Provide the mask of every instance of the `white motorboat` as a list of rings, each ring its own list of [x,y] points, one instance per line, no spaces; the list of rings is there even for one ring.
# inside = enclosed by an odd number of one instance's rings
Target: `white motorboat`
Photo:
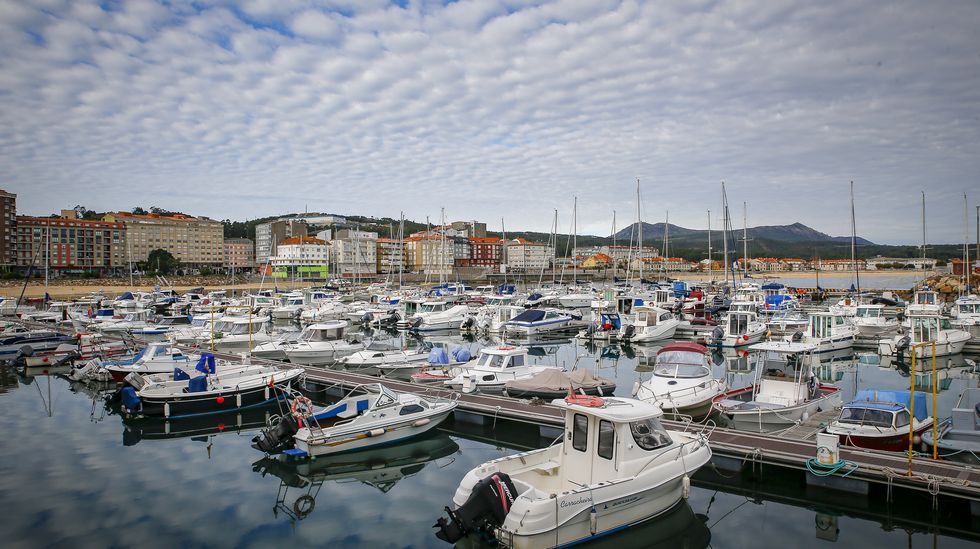
[[[917,358],[926,358],[934,356],[944,356],[961,353],[971,337],[970,332],[954,329],[949,320],[933,314],[918,314],[908,316],[908,321],[911,326],[907,334],[901,334],[879,340],[878,347],[879,354],[902,357],[910,353],[913,347]],[[928,342],[935,342],[935,355],[933,355],[933,346]],[[919,343],[928,343],[923,346]]]
[[[980,297],[971,294],[957,299],[954,303],[951,314],[953,318],[951,322],[952,327],[968,332],[975,339],[980,339]]]
[[[458,330],[466,319],[473,315],[473,311],[469,305],[457,305],[444,301],[424,302],[419,309],[417,314],[409,319],[408,323],[411,329],[417,331]]]
[[[135,372],[139,374],[152,374],[173,372],[175,368],[187,366],[191,360],[195,360],[199,357],[186,355],[179,349],[167,343],[161,342],[155,342],[149,344],[131,358],[119,360],[105,361],[98,358],[91,359],[90,363],[96,367],[100,366],[109,372],[113,380],[121,383],[129,373]]]
[[[938,427],[938,444],[929,429],[922,434],[922,441],[927,447],[931,447],[935,443],[938,447],[938,455],[945,459],[966,463],[976,466],[980,464],[980,388],[965,388],[953,410],[951,417],[943,421]]]
[[[521,306],[500,304],[492,305],[488,304],[478,309],[476,315],[465,320],[461,326],[461,330],[473,332],[480,332],[492,334],[497,334],[502,333],[507,322],[511,321],[527,309]]]
[[[444,382],[447,387],[465,392],[501,393],[508,381],[527,379],[547,369],[556,367],[535,366],[530,364],[528,358],[528,350],[524,347],[502,346],[484,348],[480,352],[475,364],[461,372],[451,379]]]
[[[737,428],[754,427],[761,431],[780,426],[792,425],[802,421],[815,413],[841,406],[841,395],[838,387],[821,383],[812,370],[816,345],[803,343],[773,341],[753,345],[749,350],[754,352],[755,376],[753,384],[718,395],[713,400],[713,407],[734,422]]]
[[[816,353],[828,352],[852,348],[857,328],[846,320],[845,316],[829,312],[817,312],[809,314],[809,322],[805,331],[799,332],[787,337],[787,341],[794,341],[814,345]]]
[[[298,457],[320,456],[375,447],[395,443],[424,433],[434,428],[454,410],[457,404],[455,400],[422,396],[394,391],[382,384],[360,385],[338,402],[321,410],[298,413],[298,406],[292,406],[294,416],[299,416],[303,423],[293,435],[294,449],[285,453]],[[259,448],[260,443],[253,443]]]
[[[595,295],[591,293],[569,293],[558,297],[558,302],[562,308],[575,309],[589,308],[592,302],[595,298]]]
[[[271,317],[254,315],[242,316],[232,316],[226,315],[214,324],[213,345],[214,350],[233,353],[250,351],[257,345],[273,340],[274,336],[269,332]],[[212,342],[211,333],[203,332],[205,340],[200,343],[202,348],[210,346]]]
[[[713,377],[712,366],[707,347],[694,343],[671,343],[658,350],[651,378],[644,380],[639,380],[634,384],[633,397],[657,405],[666,413],[681,414],[700,418],[710,412],[713,398],[727,391],[727,381]]]
[[[660,422],[662,411],[654,405],[626,398],[570,397],[553,403],[565,409],[565,433],[560,442],[548,448],[503,457],[482,464],[466,473],[453,497],[453,509],[446,507],[450,517],[437,520],[437,537],[453,544],[469,533],[481,531],[493,536],[500,546],[524,548],[564,547],[596,539],[653,518],[671,509],[689,493],[690,476],[711,459],[711,451],[704,434],[667,431]]]
[[[711,342],[712,346],[729,347],[742,347],[754,344],[760,341],[767,332],[766,324],[760,321],[757,313],[751,311],[737,310],[731,310],[721,325],[715,327],[711,334]]]
[[[320,322],[324,321],[337,320],[344,318],[347,313],[348,309],[347,305],[335,300],[324,300],[317,302],[315,306],[303,310],[300,314],[300,320],[304,323]]]
[[[427,366],[429,358],[429,351],[422,349],[397,349],[393,350],[361,350],[338,359],[337,363],[349,370],[369,375],[379,375],[383,377],[409,381],[412,374]]]
[[[806,329],[809,323],[809,319],[803,316],[799,311],[793,310],[785,310],[773,314],[766,320],[766,324],[769,331],[773,336],[787,336]]]
[[[526,337],[544,333],[566,330],[572,323],[578,319],[572,312],[560,309],[546,308],[537,308],[526,310],[503,324],[503,333]]]
[[[907,305],[905,312],[907,316],[938,315],[942,314],[942,302],[937,293],[929,288],[924,288],[914,293],[912,302]]]
[[[283,296],[282,300],[282,304],[271,309],[271,317],[275,319],[292,319],[299,318],[302,312],[306,306],[303,294],[300,292],[293,292]]]
[[[899,321],[895,318],[888,318],[885,314],[885,305],[879,304],[868,304],[862,303],[857,306],[853,317],[850,318],[850,322],[855,326],[857,335],[879,337],[887,334],[896,332],[899,327]]]
[[[276,339],[254,346],[250,354],[255,357],[273,360],[287,360],[286,350],[287,346],[294,344],[297,342],[301,333],[298,329],[280,333]]]
[[[339,320],[312,324],[303,329],[296,342],[282,346],[288,360],[293,363],[309,365],[327,365],[332,364],[342,357],[364,349],[364,343],[346,337],[348,322]]]
[[[619,333],[619,338],[626,342],[641,344],[665,340],[673,337],[680,322],[673,313],[657,306],[638,306],[633,309],[635,315],[632,321],[624,321]]]

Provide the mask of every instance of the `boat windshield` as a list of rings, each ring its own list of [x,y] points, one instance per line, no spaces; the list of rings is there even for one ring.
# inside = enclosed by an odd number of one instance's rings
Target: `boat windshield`
[[[741,314],[733,314],[729,316],[729,335],[742,335],[746,333],[749,319],[747,315]]]
[[[935,304],[936,297],[934,293],[930,292],[921,292],[916,295],[918,305],[919,304],[930,305]]]
[[[882,312],[880,308],[860,307],[856,311],[855,316],[863,318],[875,318],[880,317]]]
[[[315,329],[310,328],[307,330],[307,334],[302,338],[307,341],[331,341],[340,339],[343,334],[343,328]]]
[[[482,355],[479,360],[478,365],[479,367],[490,368],[498,368],[502,367],[503,363],[505,357],[500,355],[491,354],[487,353]]]
[[[437,303],[433,304],[424,304],[420,305],[417,311],[419,313],[423,313],[440,312],[445,310],[445,305],[442,303]]]
[[[892,427],[894,415],[892,411],[858,407],[845,407],[841,412],[839,422],[843,423],[881,427]]]
[[[234,323],[230,325],[230,329],[226,333],[229,335],[244,335],[261,331],[261,323]]]
[[[698,378],[710,375],[710,370],[704,366],[689,364],[666,364],[655,369],[654,374],[659,377],[682,378]]]
[[[647,419],[636,421],[630,423],[630,430],[634,440],[640,448],[650,451],[670,445],[672,441],[666,430],[658,419],[654,418],[647,418]]]
[[[963,303],[959,305],[958,310],[959,313],[974,314],[980,313],[980,304],[974,303]]]

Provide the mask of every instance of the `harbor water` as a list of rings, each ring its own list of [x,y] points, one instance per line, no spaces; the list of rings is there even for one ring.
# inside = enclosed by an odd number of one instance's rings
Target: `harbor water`
[[[533,426],[502,421],[491,425],[454,418],[430,434],[402,445],[300,462],[265,456],[250,447],[250,439],[277,408],[188,420],[125,420],[104,402],[100,387],[74,383],[54,375],[22,376],[5,367],[0,372],[0,507],[4,514],[3,547],[446,547],[431,529],[465,472],[484,461],[551,442]],[[663,516],[603,540],[599,547],[827,547],[831,542],[844,547],[972,547],[980,540],[980,524],[961,513],[950,516],[931,512],[929,498],[898,500],[890,505],[848,496],[815,497],[799,480],[785,480],[778,469],[747,479],[709,465],[696,474],[690,499]],[[617,382],[616,394],[629,395],[635,380],[647,375],[657,348],[591,345],[565,340],[531,344],[531,354],[535,363],[589,369]],[[932,389],[932,374],[881,362],[874,355],[827,357],[817,375],[842,387],[845,401],[861,388],[903,388]],[[973,361],[961,356],[940,360],[937,380],[939,417],[946,417],[964,387],[977,387],[978,378]],[[716,372],[734,386],[747,385],[752,375],[743,354],[732,352],[713,355]],[[436,335],[431,340],[477,348],[497,342]],[[314,401],[327,398],[311,386]]]

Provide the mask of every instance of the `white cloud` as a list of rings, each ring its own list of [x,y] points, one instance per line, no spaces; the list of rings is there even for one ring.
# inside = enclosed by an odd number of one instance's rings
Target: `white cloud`
[[[961,209],[961,192],[976,188],[980,70],[975,31],[980,24],[980,5],[902,6],[871,2],[785,6],[762,2],[685,4],[618,2],[499,2],[411,3],[407,6],[286,0],[218,3],[202,9],[193,4],[125,3],[108,12],[97,2],[0,3],[0,108],[0,162],[5,168],[4,187],[18,193],[22,211],[48,214],[71,202],[101,209],[156,205],[217,217],[258,217],[306,207],[329,211],[422,218],[444,206],[452,217],[497,219],[504,215],[509,227],[548,230],[554,207],[568,214],[572,193],[580,196],[580,228],[606,234],[613,211],[632,212],[632,181],[643,179],[646,212],[656,219],[669,207],[673,222],[702,227],[705,209],[717,210],[719,180],[729,181],[733,201],[748,200],[751,220],[768,223],[803,222],[829,233],[846,233],[849,225],[841,191],[852,178],[858,185],[859,232],[876,241],[916,240],[916,222],[895,227],[895,219],[914,219],[918,189],[927,189],[934,238],[955,242],[963,231],[945,221]]]

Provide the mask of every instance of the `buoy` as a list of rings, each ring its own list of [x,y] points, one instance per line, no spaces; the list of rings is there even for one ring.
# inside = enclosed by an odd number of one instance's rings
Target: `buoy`
[[[429,418],[423,418],[418,420],[413,423],[413,426],[418,427],[420,427],[426,425],[430,422]]]
[[[913,438],[913,443],[916,444],[920,444],[922,439],[920,435],[914,435]]]
[[[690,478],[686,473],[682,479],[682,495],[683,499],[687,500],[690,495],[690,491],[691,483]]]
[[[374,429],[368,432],[369,437],[375,437],[383,435],[385,433],[385,429],[383,428],[377,428],[379,429]]]
[[[632,397],[636,397],[640,388],[640,384],[639,381],[634,381],[634,382],[632,390]]]
[[[222,396],[218,396],[215,401],[219,404],[223,404],[225,400],[226,399]]]
[[[597,531],[597,511],[593,505],[590,512],[590,531],[592,535],[595,535]]]

